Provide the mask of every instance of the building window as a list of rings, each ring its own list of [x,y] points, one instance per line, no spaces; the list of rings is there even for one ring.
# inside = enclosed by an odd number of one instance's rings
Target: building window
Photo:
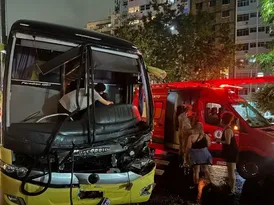
[[[213,0],[209,1],[209,7],[213,7],[216,6],[216,0]]]
[[[255,27],[251,28],[250,29],[250,33],[256,33],[257,32],[257,28]]]
[[[244,59],[237,59],[236,61],[236,65],[238,69],[244,69],[247,64],[248,66],[248,61]]]
[[[146,5],[146,10],[150,10],[151,5],[149,4]]]
[[[244,21],[248,21],[249,19],[249,14],[242,14],[237,16],[237,21],[239,22]]]
[[[250,3],[256,3],[256,0],[250,0]]]
[[[240,51],[247,51],[249,48],[249,44],[247,43],[243,44],[238,44],[237,46],[237,50]]]
[[[249,77],[249,73],[236,73],[236,78],[245,78]]]
[[[203,2],[199,2],[201,3],[196,3],[196,8],[197,10],[201,10],[203,7]]]
[[[140,23],[140,20],[136,19],[136,20],[131,21],[130,20],[129,25],[135,25]]]
[[[249,4],[249,0],[238,0],[238,7],[242,7],[250,5]]]
[[[140,10],[143,11],[145,10],[145,5],[141,5],[143,6],[140,6]]]
[[[240,90],[239,89],[239,94],[242,95],[248,95],[248,88],[244,88]]]
[[[240,51],[248,51],[248,43],[244,43],[242,44],[238,44],[237,46],[237,50]]]
[[[250,14],[250,18],[254,18],[257,17],[257,13],[255,12],[251,13]]]
[[[258,47],[265,47],[265,42],[258,42]]]
[[[265,27],[259,27],[258,30],[258,32],[264,32],[265,31]]]
[[[132,7],[128,8],[128,13],[132,13],[139,12],[140,11],[140,7],[138,6],[134,7]]]
[[[256,47],[256,43],[254,42],[252,43],[250,43],[250,48],[255,48]]]
[[[245,29],[238,29],[237,32],[237,36],[245,36],[249,35],[249,29],[247,28]]]
[[[128,5],[128,1],[124,1],[123,3],[123,7],[124,5],[125,7]]]
[[[268,25],[266,28],[266,33],[269,33],[270,31],[270,27]]]
[[[229,17],[230,15],[230,11],[228,10],[224,11],[222,11],[222,18]]]
[[[222,0],[222,4],[225,5],[226,4],[230,4],[230,0]]]
[[[267,43],[266,41],[265,47],[268,49],[272,49],[273,45],[273,42],[272,41],[268,41]]]

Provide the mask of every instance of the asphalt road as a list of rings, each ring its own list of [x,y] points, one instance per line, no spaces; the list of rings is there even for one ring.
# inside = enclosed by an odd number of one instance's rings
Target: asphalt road
[[[226,167],[218,166],[211,166],[211,172],[214,186],[212,187],[207,186],[207,182],[201,178],[199,185],[198,190],[194,190],[189,188],[192,181],[191,177],[185,177],[182,172],[184,172],[179,168],[177,156],[173,155],[156,155],[157,170],[155,179],[156,185],[151,198],[149,202],[145,203],[147,205],[178,205],[197,204],[197,202],[203,205],[274,205],[274,177],[269,177],[261,181],[255,180],[245,180],[238,175],[237,176],[237,189],[235,197],[228,195],[229,189],[227,185],[227,172]]]

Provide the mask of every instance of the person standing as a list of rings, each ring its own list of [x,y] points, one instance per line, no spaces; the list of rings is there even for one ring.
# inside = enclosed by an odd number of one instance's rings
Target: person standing
[[[193,168],[193,181],[195,186],[198,186],[199,180],[200,169],[202,168],[210,184],[212,183],[211,176],[210,174],[208,165],[212,165],[212,157],[208,150],[208,148],[211,144],[210,137],[204,133],[203,127],[202,123],[196,120],[196,124],[195,122],[193,126],[193,131],[192,135],[189,136],[187,143],[185,152],[185,156],[189,154],[190,158],[190,162]],[[184,162],[187,162],[186,158]]]
[[[179,140],[179,146],[180,144],[179,151],[180,161],[184,161],[184,159],[189,159],[186,157],[184,157],[184,154],[188,137],[191,135],[191,128],[192,130],[191,122],[189,114],[190,108],[189,106],[178,106],[177,108],[178,122]],[[181,162],[180,166],[184,165]]]
[[[231,194],[235,194],[236,180],[236,172],[235,174],[236,168],[236,164],[238,159],[238,155],[239,151],[238,152],[238,147],[233,129],[232,130],[231,125],[232,121],[233,123],[234,117],[233,113],[229,112],[224,112],[221,118],[221,122],[224,127],[222,137],[220,141],[222,144],[222,156],[223,158],[226,162],[228,171],[229,185],[231,189]]]

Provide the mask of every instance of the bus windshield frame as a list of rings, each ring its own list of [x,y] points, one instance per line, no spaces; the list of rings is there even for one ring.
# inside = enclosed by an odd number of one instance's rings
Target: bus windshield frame
[[[44,35],[35,33],[35,36],[27,34],[20,33],[20,30],[12,35],[9,42],[7,55],[6,62],[6,68],[4,74],[4,84],[5,88],[3,94],[3,102],[4,106],[3,119],[3,127],[5,131],[10,125],[10,104],[9,104],[11,97],[11,88],[12,72],[13,60],[15,52],[15,45],[17,39],[24,39],[29,40],[35,42],[52,43],[63,46],[68,46],[72,48],[76,48],[82,45],[76,44],[67,40],[65,41],[52,37],[53,36],[48,37]],[[113,49],[110,47],[103,46],[99,48],[98,43],[95,47],[91,46],[91,51],[95,50],[95,51],[107,53],[119,56],[122,56],[131,58],[135,58],[138,63],[138,67],[140,74],[140,81],[143,87],[144,93],[146,110],[147,112],[146,121],[151,130],[152,129],[153,109],[152,110],[153,105],[149,83],[149,80],[146,68],[142,57],[139,52],[130,52],[132,51],[127,52],[123,50]],[[53,71],[56,67],[52,67]],[[49,73],[49,70],[45,71]]]

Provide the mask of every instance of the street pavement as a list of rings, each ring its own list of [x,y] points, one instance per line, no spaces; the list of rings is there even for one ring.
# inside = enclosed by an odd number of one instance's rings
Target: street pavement
[[[156,186],[148,203],[144,203],[147,205],[189,205],[198,203],[204,205],[274,205],[274,199],[272,199],[274,195],[274,177],[269,177],[263,181],[253,180],[245,180],[237,174],[237,187],[235,196],[229,196],[229,189],[227,183],[228,180],[226,167],[220,166],[211,166],[211,173],[214,186],[208,186],[206,180],[201,179],[197,190],[189,188],[192,181],[191,175],[187,177],[183,175],[183,170],[179,168],[178,159],[176,155],[164,153],[156,154],[155,159],[157,166],[156,174],[155,178]]]

